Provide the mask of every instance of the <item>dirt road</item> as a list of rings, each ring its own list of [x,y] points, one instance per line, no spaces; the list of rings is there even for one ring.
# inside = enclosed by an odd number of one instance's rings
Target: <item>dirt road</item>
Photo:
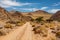
[[[11,31],[8,35],[1,37],[0,36],[0,40],[32,40],[33,36],[31,35],[33,35],[32,28],[31,24],[28,22],[27,23],[23,25],[23,26],[18,28],[13,31]]]

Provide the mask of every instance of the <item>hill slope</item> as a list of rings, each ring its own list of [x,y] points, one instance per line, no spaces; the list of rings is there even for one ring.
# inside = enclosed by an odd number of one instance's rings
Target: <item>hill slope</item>
[[[47,12],[42,10],[39,10],[34,12],[23,13],[24,15],[33,17],[34,19],[38,17],[44,17],[42,18],[47,19],[51,17],[53,15]]]
[[[52,15],[51,19],[56,20],[58,20],[59,22],[60,18],[60,11],[57,12],[53,15]]]
[[[0,8],[0,19],[3,20],[7,19],[5,20],[9,19],[8,20],[10,19],[10,21],[19,21],[17,20],[23,21],[27,21],[31,20],[31,17],[30,16],[26,16],[21,13],[22,12],[16,11],[12,11],[8,12],[8,11],[1,7]]]

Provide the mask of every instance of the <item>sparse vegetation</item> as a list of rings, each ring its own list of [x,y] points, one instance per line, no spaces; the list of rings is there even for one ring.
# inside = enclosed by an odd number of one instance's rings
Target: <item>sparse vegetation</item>
[[[25,23],[23,22],[19,22],[21,23],[17,23],[16,26],[21,26]]]
[[[43,17],[39,17],[35,19],[38,23],[39,22],[43,21]]]
[[[6,35],[6,33],[2,31],[0,31],[0,36],[5,35]]]
[[[56,40],[56,37],[59,37],[60,35],[59,33],[58,34],[56,30],[57,28],[55,28],[60,26],[54,26],[58,24],[55,24],[56,23],[56,21],[50,20],[50,19],[48,20],[47,21],[46,20],[44,20],[43,22],[37,23],[35,24],[34,21],[32,26],[34,26],[33,30],[35,34],[38,34],[41,35],[42,37],[50,37],[48,36],[48,33],[50,36],[51,34],[54,35],[52,38],[50,38],[51,40]],[[36,24],[39,24],[39,28],[38,25],[36,25]],[[51,32],[50,32],[51,29]],[[46,21],[44,22],[44,21]],[[49,32],[50,32],[50,33]],[[55,34],[55,35],[54,34]]]
[[[32,27],[35,27],[35,25],[32,25]]]
[[[54,20],[50,19],[46,19],[46,21],[50,23],[51,22]]]
[[[56,37],[60,38],[60,32],[59,30],[56,34]]]
[[[13,27],[10,23],[6,23],[8,24],[4,25],[5,28],[13,28]]]

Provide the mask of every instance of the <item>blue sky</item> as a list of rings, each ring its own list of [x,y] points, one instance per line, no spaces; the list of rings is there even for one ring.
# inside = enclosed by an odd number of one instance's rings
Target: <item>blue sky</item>
[[[5,8],[5,9],[10,11],[11,10],[19,11],[24,12],[31,12],[39,10],[43,10],[49,12],[50,13],[54,13],[60,10],[60,0],[0,0],[0,6]]]

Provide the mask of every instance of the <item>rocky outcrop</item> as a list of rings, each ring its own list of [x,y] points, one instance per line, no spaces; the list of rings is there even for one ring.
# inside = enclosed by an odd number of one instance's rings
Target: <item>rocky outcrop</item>
[[[60,21],[60,11],[57,12],[53,15],[52,15],[51,19]]]
[[[10,12],[12,17],[16,20],[19,19],[17,20],[26,21],[30,21],[32,18],[30,16],[26,16],[22,14],[22,13],[18,11],[13,11],[15,12]]]
[[[12,11],[8,12],[8,11],[1,7],[0,8],[0,19],[6,20],[4,19],[10,19],[10,21],[16,21],[20,20],[25,21],[31,20],[31,17],[23,15],[21,12],[17,11]]]
[[[7,19],[7,15],[6,14],[8,13],[4,8],[0,7],[0,19]]]

